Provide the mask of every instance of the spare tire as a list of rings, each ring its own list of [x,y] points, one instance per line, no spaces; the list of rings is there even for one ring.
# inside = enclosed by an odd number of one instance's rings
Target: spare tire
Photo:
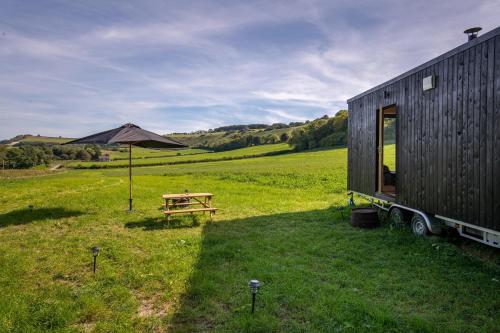
[[[350,220],[350,224],[355,227],[364,228],[375,228],[380,226],[377,209],[371,208],[356,208],[352,210]]]

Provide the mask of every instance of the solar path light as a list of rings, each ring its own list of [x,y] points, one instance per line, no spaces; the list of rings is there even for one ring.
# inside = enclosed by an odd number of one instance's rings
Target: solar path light
[[[93,271],[94,275],[96,271],[96,260],[100,250],[99,247],[95,246],[91,249],[93,256]]]
[[[258,280],[254,279],[253,279],[249,281],[249,283],[250,291],[252,295],[252,306],[251,311],[252,315],[254,313],[255,305],[256,295],[258,291],[260,286],[260,282]]]

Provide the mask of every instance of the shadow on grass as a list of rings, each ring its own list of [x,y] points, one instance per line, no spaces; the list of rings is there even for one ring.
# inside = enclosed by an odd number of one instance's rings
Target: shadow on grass
[[[160,217],[162,218],[148,218],[138,221],[129,222],[125,224],[125,228],[141,228],[145,231],[151,231],[164,229],[168,229],[189,228],[195,227],[200,225],[197,217],[187,218],[173,218],[168,222],[166,218]]]
[[[413,331],[426,332],[439,331],[446,327],[458,331],[465,326],[473,331],[480,331],[494,325],[494,319],[486,322],[480,318],[489,318],[496,311],[494,303],[488,301],[496,286],[490,280],[500,271],[462,254],[454,245],[447,243],[445,239],[422,239],[415,237],[407,230],[393,230],[388,227],[368,230],[352,228],[346,220],[342,221],[338,207],[330,209],[262,216],[214,222],[203,226],[203,238],[198,258],[169,328],[176,332],[226,331],[231,332],[325,332],[344,331],[402,332]],[[249,279],[258,279],[263,283],[258,295],[255,315],[250,315],[251,299],[248,284]],[[460,302],[464,295],[474,295],[466,303]],[[470,313],[466,320],[459,315],[464,312]],[[454,284],[449,284],[449,276],[454,276]],[[419,310],[417,314],[414,309],[417,303]],[[438,311],[447,307],[447,312]]]
[[[56,219],[74,217],[84,214],[83,212],[79,211],[72,210],[68,210],[64,208],[58,207],[53,208],[38,208],[30,209],[30,208],[14,210],[4,214],[0,214],[0,228],[5,227],[11,225],[18,225],[27,224],[36,221],[48,219]]]

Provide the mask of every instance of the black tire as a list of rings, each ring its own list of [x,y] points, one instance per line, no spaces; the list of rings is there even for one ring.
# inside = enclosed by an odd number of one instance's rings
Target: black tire
[[[415,213],[413,216],[411,223],[411,228],[413,233],[418,236],[424,236],[430,233],[424,218],[419,214]]]
[[[401,209],[397,208],[392,208],[389,213],[389,220],[390,222],[393,226],[401,228],[405,226],[406,222],[406,217],[404,213]]]

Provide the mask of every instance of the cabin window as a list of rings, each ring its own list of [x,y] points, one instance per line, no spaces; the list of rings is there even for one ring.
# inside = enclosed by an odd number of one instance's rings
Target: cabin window
[[[391,196],[395,196],[396,190],[396,179],[397,173],[396,164],[396,130],[397,114],[395,106],[384,108],[379,109],[378,125],[378,148],[377,179],[377,188],[379,193]]]

